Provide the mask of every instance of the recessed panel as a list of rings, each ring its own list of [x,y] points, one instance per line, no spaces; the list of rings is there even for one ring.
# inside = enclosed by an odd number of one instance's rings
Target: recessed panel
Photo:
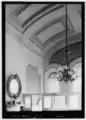
[[[23,23],[24,21],[25,23],[25,20],[29,19],[33,14],[34,16],[34,14],[48,4],[31,4],[28,8],[19,15],[19,19],[21,19]]]
[[[37,16],[36,19],[29,22],[32,23],[28,28],[27,34],[28,33],[28,34],[31,33],[33,37],[34,35],[35,37],[36,33],[38,33],[40,30],[41,29],[45,26],[47,26],[47,24],[56,19],[59,19],[62,15],[62,18],[64,14],[65,16],[65,11],[64,6],[60,8],[59,6],[61,5],[57,4],[57,6],[55,6],[51,9],[49,9],[42,14],[40,14],[38,18]],[[48,12],[51,11],[53,12]],[[33,30],[33,34],[32,32]],[[58,9],[55,9],[56,8]],[[55,10],[52,10],[53,9]],[[35,22],[32,22],[33,21]],[[29,23],[28,24],[29,26]],[[29,31],[30,32],[28,32],[28,31]]]
[[[60,23],[55,24],[47,29],[44,30],[46,31],[44,31],[40,34],[38,36],[41,41],[44,42],[50,38],[54,35],[58,34],[64,31],[65,29],[63,25],[59,22]]]

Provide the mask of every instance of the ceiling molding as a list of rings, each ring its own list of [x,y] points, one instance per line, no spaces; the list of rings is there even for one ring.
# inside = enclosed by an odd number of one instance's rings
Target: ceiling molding
[[[46,41],[44,44],[44,49],[47,49],[49,46],[50,44],[52,46],[56,40],[58,44],[60,40],[61,42],[61,39],[66,38],[66,32],[64,31],[61,32],[56,34],[51,37],[47,40]],[[68,36],[76,31],[72,30],[69,29],[67,32]],[[52,43],[53,43],[53,44],[52,45]]]
[[[29,40],[39,48],[43,51],[44,49],[43,45],[41,43],[37,38],[34,39],[32,38],[27,39]]]
[[[63,31],[61,32],[56,34],[51,37],[47,40],[46,41],[44,44],[44,46],[45,50],[48,46],[49,45],[51,44],[51,46],[53,42],[57,41],[58,42],[64,37],[65,39],[66,33],[67,32]],[[69,35],[71,33],[75,31],[68,30],[69,31],[67,31]]]
[[[21,4],[21,6],[12,13],[16,16],[16,17],[20,15],[21,13],[25,11],[25,9],[26,9],[32,4]]]
[[[59,33],[57,33],[57,34],[52,36],[52,37],[45,41],[47,42],[44,43],[44,47],[48,47],[46,46],[48,45],[52,42],[60,38],[66,37],[66,22],[65,21],[66,19],[65,14],[64,17],[63,15],[61,19],[60,17],[60,22],[64,25],[65,31],[63,31]],[[67,19],[67,34],[74,33],[75,32],[72,24],[68,16]]]
[[[44,52],[47,51],[46,49],[48,48],[51,49],[52,46],[53,46],[58,43],[59,44],[60,41],[63,41],[64,36],[66,33],[64,31],[61,33],[60,34],[57,34],[51,37],[51,39],[48,40],[48,43],[45,42],[43,45],[40,41],[36,36],[35,38],[29,38],[30,41],[32,41],[32,43],[34,43],[37,47],[40,48],[40,50],[44,51]],[[71,33],[74,33],[74,31],[68,31],[68,33],[70,35]],[[57,39],[60,39],[57,41]],[[68,36],[69,37],[69,36]],[[62,39],[62,40],[61,39]],[[56,41],[56,42],[55,41]],[[55,42],[55,43],[54,43]],[[53,44],[52,43],[53,43]],[[50,46],[51,46],[51,47]]]
[[[13,12],[9,17],[8,22],[12,24],[16,29],[17,27],[17,30],[24,34],[28,28],[29,27],[40,19],[52,12],[53,12],[65,6],[63,4],[59,5],[61,4],[47,4],[43,7],[30,16],[27,20],[24,21],[26,22],[22,22],[19,18],[18,16],[23,12],[26,11],[24,10],[31,6],[31,4],[23,4]]]
[[[35,36],[37,36],[47,29],[55,24],[59,23],[59,22],[63,24],[62,22],[63,20],[61,19],[64,19],[65,15],[58,17],[43,25],[39,30],[34,33],[33,33],[32,37]]]
[[[14,5],[15,9],[17,10],[14,10],[14,8],[12,12],[10,12],[10,16],[6,17],[9,19],[7,21],[12,25],[26,38],[28,42],[31,41],[34,45],[32,46],[37,46],[39,50],[40,51],[45,53],[54,49],[53,47],[57,47],[56,45],[62,42],[65,44],[65,37],[66,35],[65,30],[66,24],[65,19],[66,21],[65,14],[65,4],[46,4],[40,5],[39,3],[36,7],[34,3],[32,7],[31,5],[33,4],[19,4],[19,7],[16,8]],[[68,14],[67,20],[68,38],[69,38],[73,35],[75,35],[79,33],[79,31],[76,33],[74,29],[76,25],[72,23],[74,22],[71,17],[72,12],[71,10],[71,14]],[[76,12],[75,16],[79,15],[79,11]],[[12,5],[11,8],[11,9],[7,9],[11,11],[12,10]],[[77,18],[75,23],[77,23]],[[77,26],[81,25],[79,24],[77,24]],[[49,27],[49,31],[47,30]],[[61,23],[60,24],[60,25],[57,24]],[[78,30],[79,27],[77,27]],[[25,39],[24,42],[26,42]],[[28,11],[31,10],[30,12]],[[50,18],[49,20],[47,19]],[[24,17],[25,15],[25,19]]]
[[[28,25],[25,26],[23,33],[25,33],[30,26],[37,22],[39,20],[46,16],[49,14],[61,8],[63,8],[64,7],[64,5],[60,5],[59,6],[56,4],[56,7],[52,8],[54,6],[50,7],[50,9],[48,8],[49,11],[46,11],[43,14],[42,13],[38,17],[36,15],[34,19],[28,20]],[[51,8],[52,8],[52,9]]]
[[[31,21],[36,17],[41,14],[43,13],[48,9],[56,5],[54,4],[46,4],[46,5],[37,11],[29,17],[28,18],[22,25],[22,27],[24,27]]]
[[[34,32],[32,36],[31,35],[31,39],[33,39],[33,41],[37,41],[38,42],[37,45],[39,42],[40,46],[43,46],[44,50],[47,46],[48,48],[48,45],[53,43],[54,41],[58,40],[59,42],[59,39],[64,37],[65,35],[66,37],[66,31],[65,33],[66,27],[65,29],[66,25],[65,18],[66,20],[65,15],[62,16],[58,18],[54,19],[51,21],[42,26],[38,31]],[[42,40],[38,38],[38,35],[42,34],[42,32],[47,31],[45,30],[49,28],[52,29],[52,28],[49,27],[51,27],[55,24],[57,24],[60,23],[63,25],[64,29],[62,32],[58,33],[57,33],[48,39],[47,40],[46,39],[44,43],[40,41]],[[75,32],[71,22],[69,18],[70,17],[67,17],[68,21],[67,19],[68,23],[67,25],[68,29],[67,27],[68,31],[67,30],[68,34],[73,33],[71,32]]]
[[[21,23],[22,25],[22,23],[20,19],[18,19],[18,16],[23,12],[25,12],[23,11],[31,5],[32,4],[22,4],[15,10],[13,10],[15,11],[10,14],[8,20],[7,18],[7,22],[11,24],[13,27],[14,25],[14,29],[15,27],[21,34],[22,32]]]

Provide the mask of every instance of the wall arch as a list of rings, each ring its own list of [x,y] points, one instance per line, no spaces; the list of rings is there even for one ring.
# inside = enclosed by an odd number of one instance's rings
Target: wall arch
[[[70,63],[70,67],[73,68],[76,64],[81,63],[82,63],[82,58],[80,57],[74,60]]]
[[[58,74],[58,68],[59,68],[63,67],[59,64],[51,64],[49,65],[48,65],[47,69],[46,67],[44,74],[45,72],[44,77],[44,93],[56,93],[60,92],[60,87],[59,82],[55,76],[53,78],[49,78],[49,75],[53,73],[54,74]]]

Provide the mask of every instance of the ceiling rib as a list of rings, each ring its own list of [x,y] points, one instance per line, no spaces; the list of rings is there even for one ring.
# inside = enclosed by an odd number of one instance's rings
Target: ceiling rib
[[[42,41],[40,40],[38,40],[38,34],[39,36],[43,31],[47,31],[45,30],[47,29],[55,24],[56,24],[60,22],[62,24],[63,24],[64,27],[64,31],[63,31],[59,33],[54,34],[56,35],[51,35],[53,36],[48,39],[44,41],[47,41],[43,43],[45,44],[42,43],[41,46],[42,44],[45,49],[49,44],[53,44],[51,43],[58,39],[64,36],[65,36],[66,33],[65,32],[65,15],[64,15],[58,18],[54,19],[48,23],[47,22],[44,26],[43,24],[43,28],[42,26],[36,33],[35,31],[31,37],[34,41],[37,41],[38,41],[38,42],[40,43],[40,42],[39,41],[40,41]],[[68,27],[67,25],[68,29],[68,32],[69,34],[75,31],[74,30],[74,29],[70,20],[68,16]]]
[[[28,8],[31,4],[25,4],[21,5],[17,10],[15,10],[13,14],[16,16],[19,16],[23,11],[24,13],[24,10]]]
[[[37,37],[33,38],[33,37],[29,39],[31,41],[38,47],[43,51],[47,48],[49,44],[53,44],[51,43],[58,40],[56,39],[64,38],[65,32],[65,31],[60,32],[62,33],[58,33],[54,35],[47,40],[48,41],[44,43],[44,44],[40,42],[40,41]],[[75,31],[70,31],[69,29],[68,33],[70,34],[74,32]],[[59,44],[60,39],[58,42]],[[61,36],[62,36],[62,37],[61,38]]]
[[[50,4],[46,5],[42,8],[37,11],[28,18],[22,25],[22,27],[25,27],[27,23],[28,25],[28,21],[29,22],[33,19],[40,14],[44,12],[48,9],[56,5],[54,4]]]
[[[47,46],[48,44],[53,42],[62,36],[64,36],[66,34],[65,31],[61,31],[63,32],[57,33],[51,37],[47,40],[46,41],[44,44],[44,46]]]
[[[31,38],[29,38],[30,41],[43,51],[44,47],[43,46],[40,42],[39,43],[37,39],[36,41],[37,37],[35,40]]]
[[[59,6],[57,5],[57,6],[51,9],[49,11],[45,12],[45,10],[42,11],[42,12],[39,12],[38,16],[40,14],[42,14],[42,15],[41,15],[37,17],[37,15],[35,14],[34,17],[31,17],[27,20],[27,22],[25,21],[25,23],[23,24],[22,27],[25,27],[23,33],[25,33],[29,26],[29,27],[36,22],[45,16],[59,9],[64,7],[64,5],[59,5]],[[54,5],[51,6],[53,7]],[[50,8],[51,8],[51,7]],[[49,8],[48,8],[49,9]],[[47,10],[47,9],[46,9]],[[43,13],[43,14],[42,13]],[[37,17],[37,18],[36,17]]]

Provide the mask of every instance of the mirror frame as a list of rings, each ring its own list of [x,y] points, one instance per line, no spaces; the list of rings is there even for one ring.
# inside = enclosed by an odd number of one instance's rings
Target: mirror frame
[[[9,97],[16,99],[18,96],[19,98],[19,96],[21,92],[22,87],[20,79],[18,75],[16,74],[12,75],[10,75],[7,81],[7,92]],[[16,94],[12,93],[10,89],[10,85],[13,79],[15,79],[18,84],[18,92]]]

